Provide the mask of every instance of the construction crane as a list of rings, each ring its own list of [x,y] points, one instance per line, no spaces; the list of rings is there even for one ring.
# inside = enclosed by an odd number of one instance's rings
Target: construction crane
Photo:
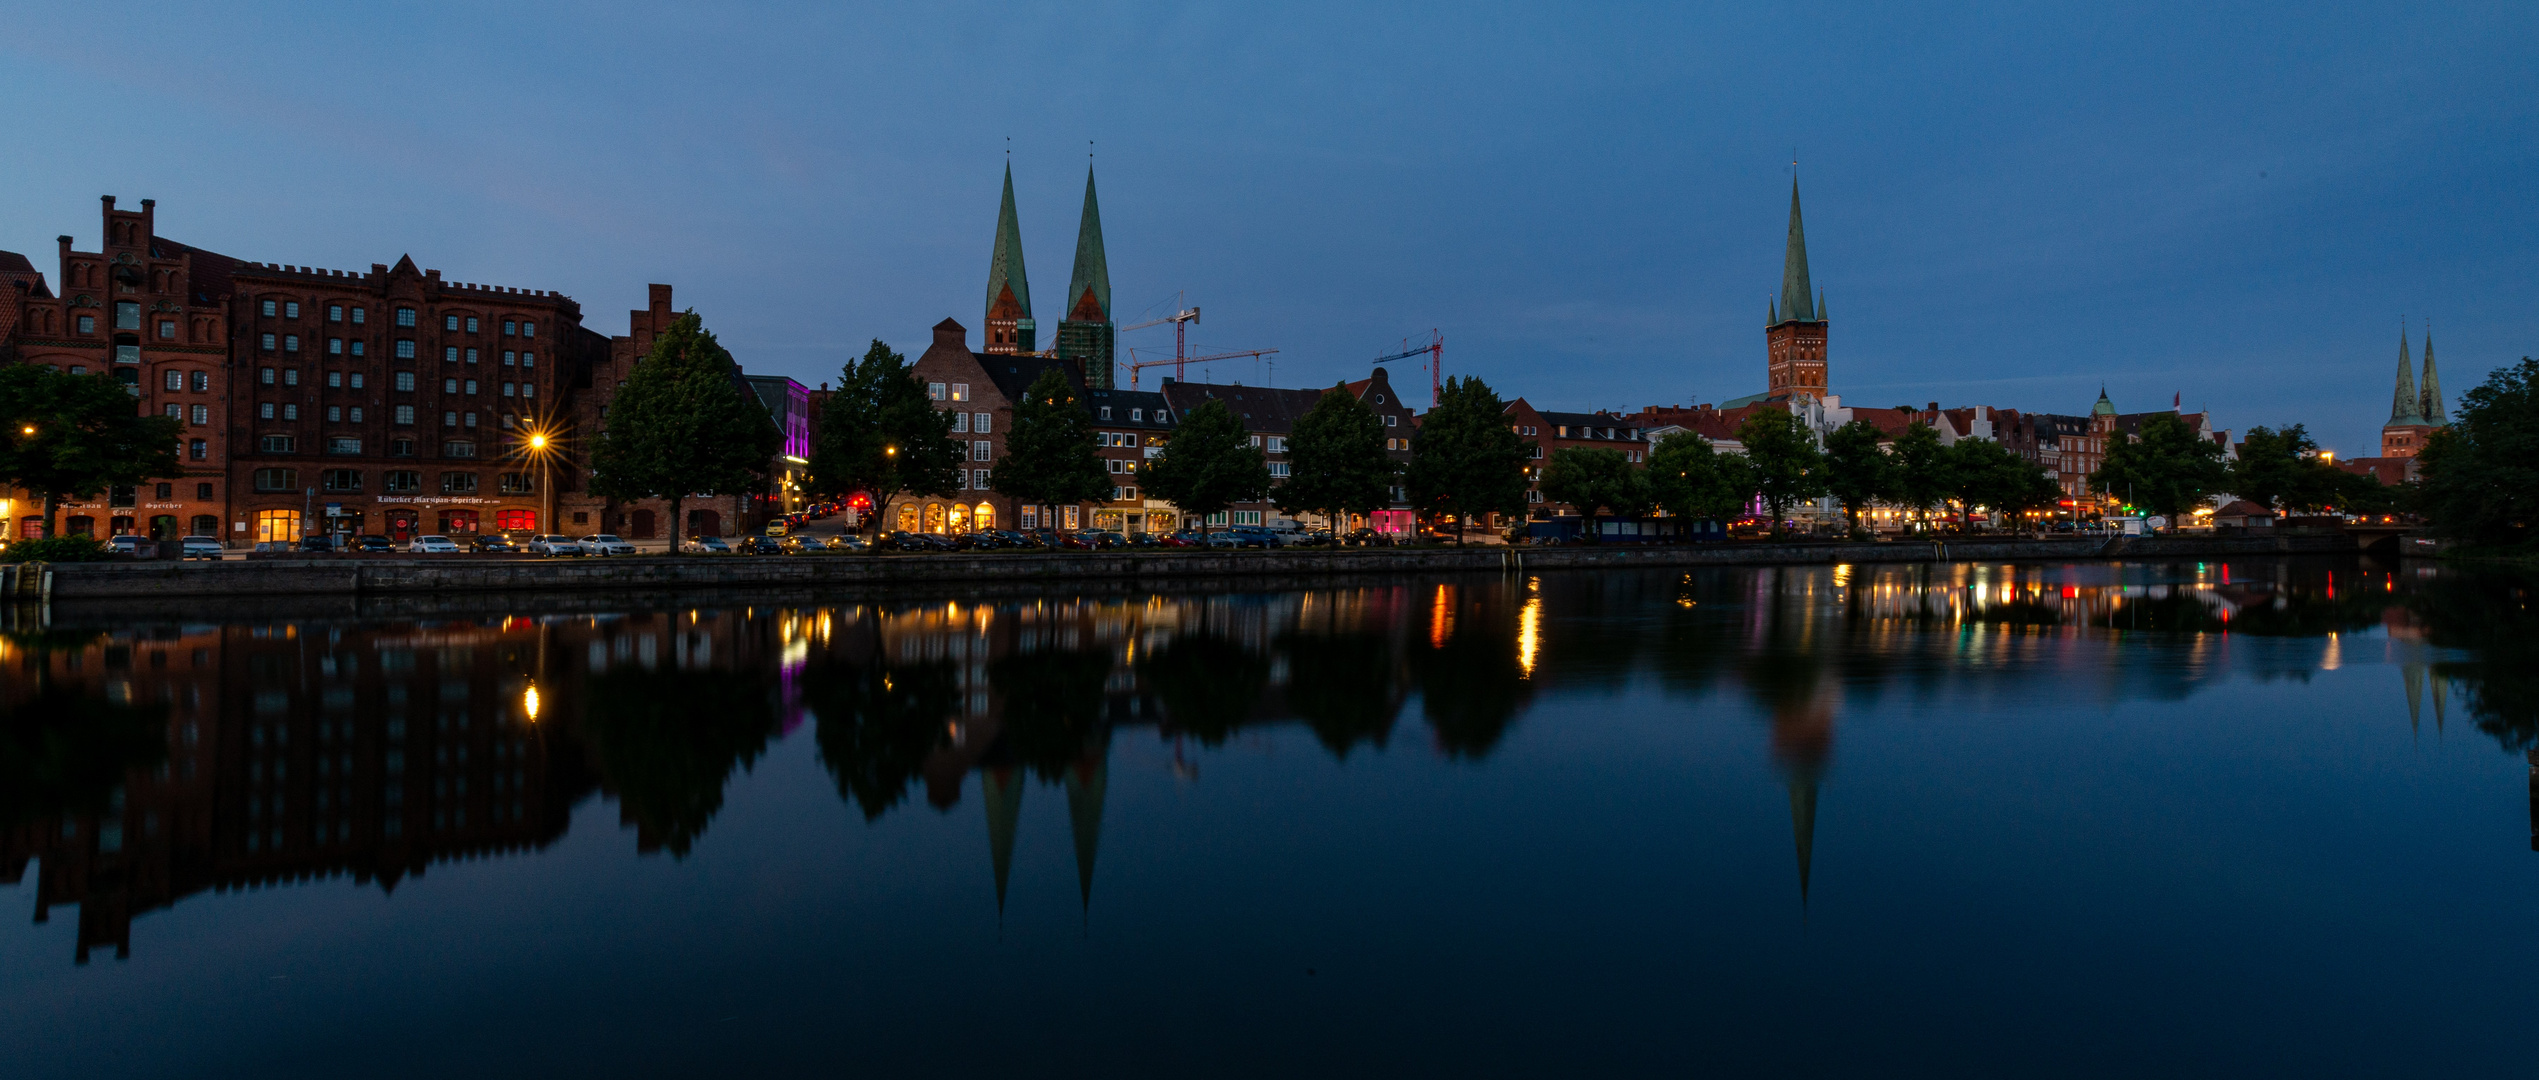
[[[1440,371],[1442,360],[1442,333],[1432,328],[1432,342],[1416,347],[1409,347],[1405,338],[1403,350],[1393,354],[1376,358],[1373,363],[1379,364],[1420,355],[1424,353],[1430,358],[1427,365],[1432,381],[1432,408],[1438,404],[1442,396],[1442,385]]]
[[[1176,366],[1175,380],[1180,382],[1184,378],[1183,365],[1190,363],[1203,363],[1217,360],[1241,358],[1260,358],[1277,354],[1279,350],[1273,349],[1230,352],[1191,357],[1181,356],[1178,347],[1175,356],[1169,359],[1143,361],[1135,360],[1136,350],[1131,349],[1131,361],[1125,365],[1131,373],[1131,388],[1136,389],[1139,384],[1139,373],[1145,368],[1170,364]]]
[[[1200,321],[1201,313],[1199,306],[1194,305],[1187,308],[1178,310],[1172,315],[1120,328],[1122,333],[1170,323],[1175,327],[1175,350],[1176,363],[1184,362],[1186,326]],[[1132,363],[1132,386],[1135,384],[1136,365]],[[1182,371],[1176,370],[1176,380],[1182,377]],[[1181,294],[1177,294],[1176,304],[1180,303]]]

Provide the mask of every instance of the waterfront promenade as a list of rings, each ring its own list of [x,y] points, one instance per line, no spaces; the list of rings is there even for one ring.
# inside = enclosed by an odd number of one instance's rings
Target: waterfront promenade
[[[206,562],[124,562],[52,565],[22,587],[57,604],[93,600],[133,601],[164,597],[378,596],[383,595],[689,589],[787,589],[915,583],[980,585],[1054,580],[1275,579],[1340,575],[1753,565],[1805,565],[1983,561],[2070,562],[2145,558],[2352,553],[2359,549],[2351,536],[2221,537],[2181,536],[2036,540],[2007,538],[1933,542],[1813,543],[1732,543],[1712,545],[1253,550],[719,557],[505,558],[474,556],[351,556]]]

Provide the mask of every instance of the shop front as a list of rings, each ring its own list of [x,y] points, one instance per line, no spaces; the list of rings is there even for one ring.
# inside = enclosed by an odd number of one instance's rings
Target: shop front
[[[506,508],[495,511],[496,528],[506,534],[535,534],[538,529],[537,511],[517,508]]]

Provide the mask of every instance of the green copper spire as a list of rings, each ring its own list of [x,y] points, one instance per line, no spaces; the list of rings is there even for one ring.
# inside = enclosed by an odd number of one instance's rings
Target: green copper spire
[[[2103,384],[2101,394],[2091,409],[2092,415],[2116,415],[2116,410],[2107,394]]]
[[[2415,426],[2423,423],[2421,412],[2422,402],[2416,386],[2408,342],[2402,329],[2400,358],[2397,365],[2392,414],[2385,427]]]
[[[1102,322],[1110,321],[1111,290],[1093,171],[1089,168],[1073,269],[1067,298],[1066,320]]]
[[[1089,899],[1107,791],[1107,744],[1088,751],[1087,757],[1066,768],[1064,780],[1083,905],[1089,912]]]
[[[991,319],[1008,290],[1019,309],[1019,318],[1027,320],[1033,317],[1022,248],[1010,162],[1005,171],[1002,199],[992,255],[986,302]]]
[[[2421,385],[2419,414],[2424,423],[2435,426],[2447,426],[2446,414],[2441,395],[2435,362],[2434,351],[2428,326]]]
[[[1025,778],[1021,770],[1010,767],[997,767],[982,772],[982,791],[987,817],[997,905],[1000,916],[1003,912]]]
[[[1810,280],[1801,217],[1799,192],[1795,178],[1793,183],[1783,282],[1778,314],[1783,321],[1813,322],[1819,319],[1812,306],[1813,292]]]

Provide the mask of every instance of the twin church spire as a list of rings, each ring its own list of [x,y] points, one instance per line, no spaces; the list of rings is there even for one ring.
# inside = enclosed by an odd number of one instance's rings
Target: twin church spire
[[[1054,355],[1077,365],[1088,388],[1107,389],[1113,387],[1116,327],[1111,315],[1111,290],[1094,177],[1088,170],[1077,248],[1055,342]],[[1039,352],[1024,263],[1010,163],[1006,171],[988,283],[985,352],[992,354],[1035,354]]]
[[[2421,383],[2417,379],[2408,339],[2402,329],[2391,416],[2382,431],[2383,457],[2410,457],[2421,451],[2429,430],[2447,426],[2447,416],[2441,393],[2429,328],[2425,338]]]

